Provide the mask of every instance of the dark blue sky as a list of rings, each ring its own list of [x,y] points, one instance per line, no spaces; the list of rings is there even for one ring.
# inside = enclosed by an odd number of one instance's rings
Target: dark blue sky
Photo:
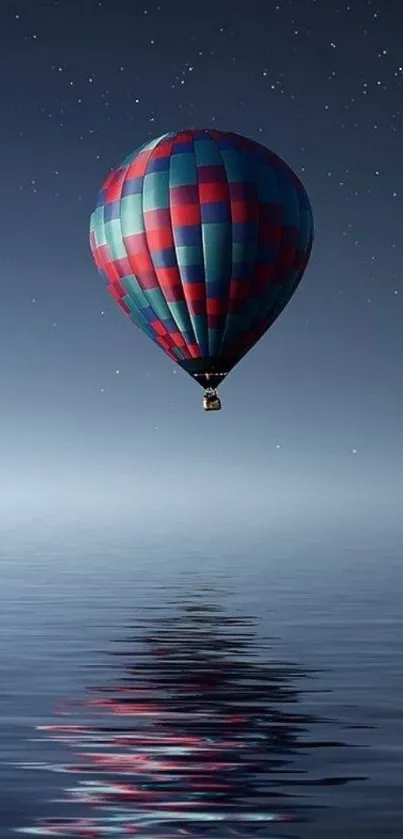
[[[206,513],[238,515],[239,508],[264,516],[281,509],[296,511],[398,509],[403,495],[401,472],[403,445],[402,349],[403,92],[402,7],[398,0],[339,2],[335,0],[252,0],[243,6],[227,0],[186,3],[179,0],[149,4],[119,0],[26,0],[5,2],[0,9],[2,155],[0,381],[3,407],[0,443],[1,481],[0,504],[10,510],[93,505],[96,510],[129,509],[140,514],[190,516],[195,508]],[[307,186],[315,212],[316,240],[310,264],[295,297],[270,331],[241,363],[221,389],[224,411],[206,416],[200,408],[201,390],[117,310],[91,260],[87,228],[98,190],[108,171],[148,138],[190,125],[236,130],[269,146],[292,166]]]

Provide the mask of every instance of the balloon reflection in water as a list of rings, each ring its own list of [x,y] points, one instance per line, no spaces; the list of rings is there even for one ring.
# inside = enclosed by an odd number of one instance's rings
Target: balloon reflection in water
[[[64,765],[25,764],[31,768],[45,768],[78,776],[76,784],[66,789],[59,806],[73,808],[77,815],[42,820],[38,826],[19,830],[28,835],[73,837],[136,836],[234,836],[266,835],[276,839],[272,832],[274,824],[307,821],[314,805],[297,804],[297,796],[307,787],[346,783],[348,777],[309,779],[303,769],[291,766],[300,750],[343,745],[342,743],[309,739],[309,728],[321,720],[298,711],[298,682],[309,675],[291,663],[262,663],[269,646],[256,637],[252,618],[228,617],[218,607],[207,605],[195,595],[183,608],[159,620],[143,618],[133,636],[119,642],[119,649],[109,654],[120,661],[124,675],[105,686],[90,688],[90,700],[79,705],[80,720],[41,727],[47,735],[74,749],[75,761]],[[74,709],[69,705],[59,712],[74,720]]]

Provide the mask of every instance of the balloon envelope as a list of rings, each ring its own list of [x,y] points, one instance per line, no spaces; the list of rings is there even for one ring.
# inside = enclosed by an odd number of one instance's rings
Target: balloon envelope
[[[236,364],[274,322],[295,291],[309,259],[313,236],[313,217],[309,198],[302,183],[284,161],[263,146],[236,134],[214,130],[188,130],[161,136],[139,148],[108,176],[99,195],[98,205],[91,217],[90,243],[96,266],[107,278],[109,290],[122,310],[174,361],[205,387],[218,385]]]

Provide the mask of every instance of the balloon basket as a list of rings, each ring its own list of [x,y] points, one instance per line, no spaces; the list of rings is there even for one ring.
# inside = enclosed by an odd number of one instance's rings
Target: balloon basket
[[[215,390],[213,389],[206,389],[203,399],[203,407],[206,412],[217,411],[221,409],[221,402]]]

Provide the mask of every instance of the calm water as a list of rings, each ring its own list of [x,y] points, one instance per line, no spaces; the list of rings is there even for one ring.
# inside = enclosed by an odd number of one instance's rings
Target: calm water
[[[403,837],[403,568],[399,540],[339,526],[336,533],[294,532],[280,526],[264,531],[177,535],[174,530],[149,537],[123,528],[48,527],[40,522],[2,532],[0,562],[0,839],[21,835],[80,837],[129,836],[289,837],[293,839]]]

